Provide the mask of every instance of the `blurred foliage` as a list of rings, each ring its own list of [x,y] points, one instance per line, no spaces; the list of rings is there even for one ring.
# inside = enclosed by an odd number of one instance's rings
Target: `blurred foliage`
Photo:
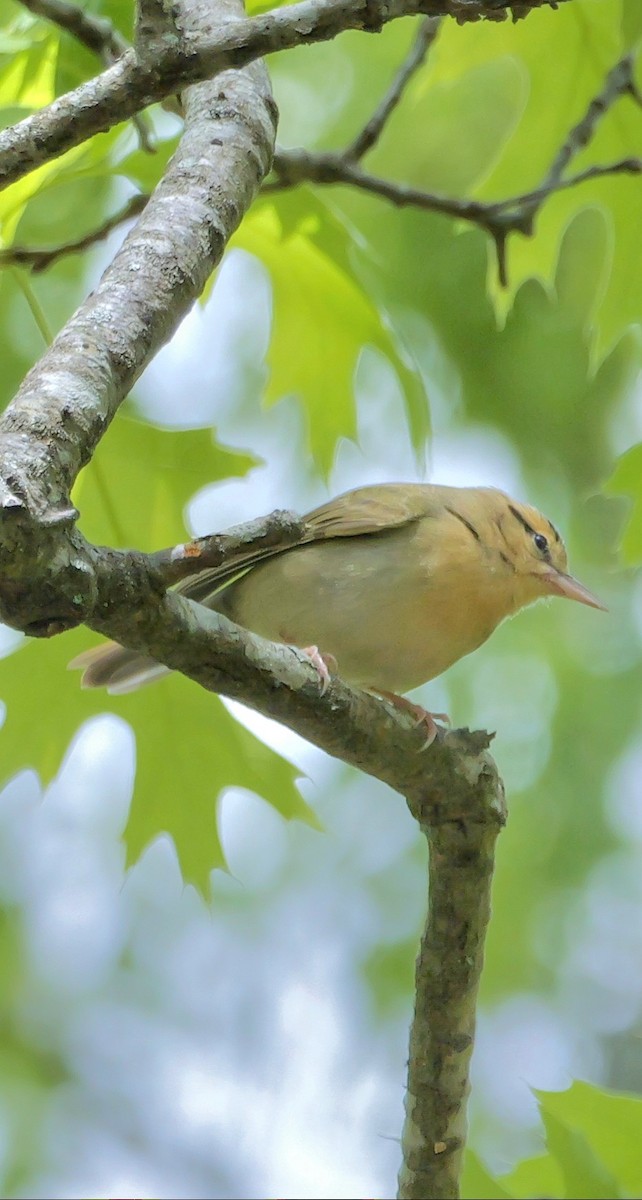
[[[221,702],[174,674],[151,691],[147,704],[109,702],[99,693],[80,691],[77,676],[68,674],[66,665],[79,649],[95,640],[80,630],[45,644],[31,643],[3,663],[2,673],[6,696],[11,695],[4,732],[4,770],[11,774],[34,762],[48,781],[59,767],[60,751],[84,719],[111,707],[126,714],[137,734],[138,783],[127,829],[128,860],[134,860],[160,830],[171,830],[186,880],[208,893],[210,869],[225,863],[217,832],[215,802],[223,790],[234,785],[261,792],[269,778],[269,800],[285,817],[316,821],[295,787],[293,769],[266,748],[230,717]],[[72,497],[81,510],[80,526],[95,542],[150,550],[186,539],[180,515],[190,495],[219,475],[244,474],[253,459],[216,447],[208,430],[184,431],[180,436],[125,418],[111,426],[92,462],[81,474]],[[52,718],[33,727],[33,699],[24,662],[38,658],[39,702]],[[127,474],[127,488],[114,492],[109,481]],[[167,757],[159,747],[173,743],[175,751]],[[176,734],[182,727],[189,731],[184,740]]]
[[[300,189],[273,202],[257,202],[231,243],[255,254],[269,270],[273,296],[272,330],[267,362],[269,373],[264,402],[271,405],[290,393],[305,400],[309,428],[308,449],[326,475],[330,470],[339,438],[356,436],[354,381],[358,360],[365,346],[371,346],[389,361],[401,386],[413,441],[421,457],[428,432],[428,412],[422,379],[414,364],[408,366],[397,331],[387,328],[383,312],[377,311],[356,275],[350,258],[355,236],[342,219],[308,189]],[[292,355],[292,346],[306,347],[304,354]],[[328,354],[332,363],[332,378],[327,374]]]
[[[494,1178],[472,1151],[468,1154],[462,1182],[462,1196],[471,1200],[500,1200],[541,1195],[575,1200],[579,1197],[607,1200],[639,1195],[642,1185],[642,1160],[639,1153],[639,1141],[642,1128],[642,1100],[600,1089],[585,1083],[576,1082],[565,1092],[536,1092],[545,1133],[547,1153],[523,1162],[509,1174]]]
[[[499,289],[494,247],[482,230],[438,215],[399,208],[341,186],[269,194],[257,201],[233,241],[260,261],[272,289],[271,335],[261,364],[263,391],[245,402],[270,416],[284,397],[294,398],[304,425],[300,469],[327,478],[359,426],[359,378],[369,348],[401,402],[385,419],[383,433],[391,448],[409,438],[417,459],[430,458],[434,436],[491,436],[506,449],[522,491],[565,529],[574,571],[610,603],[610,617],[557,604],[527,611],[447,676],[448,702],[456,721],[497,729],[496,754],[509,788],[511,820],[501,840],[482,994],[483,1012],[522,992],[562,1005],[572,979],[616,987],[607,970],[577,964],[582,946],[619,945],[635,922],[609,923],[606,899],[635,913],[626,795],[641,792],[630,758],[640,739],[642,679],[639,602],[630,570],[642,561],[642,453],[639,391],[642,278],[639,268],[642,180],[624,175],[594,180],[546,199],[531,236],[508,239],[508,288]],[[642,39],[640,0],[574,0],[556,11],[541,8],[519,23],[446,24],[366,162],[367,170],[435,192],[497,200],[536,187],[619,57]],[[78,631],[54,641],[23,646],[0,664],[0,691],[8,711],[1,744],[4,778],[29,764],[50,780],[75,729],[89,716],[106,710],[124,715],[137,733],[138,774],[126,839],[129,863],[163,830],[172,833],[184,878],[207,892],[211,868],[224,865],[216,801],[231,785],[257,792],[284,817],[316,821],[295,785],[293,768],[235,721],[217,699],[174,676],[139,695],[110,699],[81,689],[64,665],[91,640]],[[171,432],[125,414],[115,422],[74,493],[84,533],[95,541],[152,549],[183,539],[186,503],[206,484],[247,476],[266,450],[260,442],[237,451],[213,441],[212,429],[192,429],[190,394],[199,384],[191,375],[176,400],[176,425]],[[1,193],[2,244],[59,245],[95,228],[133,192],[153,189],[177,143],[176,120],[155,108],[156,154],[144,153],[130,125],[100,135]],[[577,1084],[568,1093],[538,1095],[547,1141],[547,1154],[497,1179],[471,1154],[466,1175],[467,1196],[632,1195],[642,1184],[631,1154],[640,1134],[639,1103]],[[333,42],[280,54],[270,62],[284,144],[331,150],[347,145],[374,109],[414,37],[415,20],[388,25],[376,39],[351,32]],[[0,119],[7,125],[93,74],[98,64],[73,39],[4,0],[0,33]],[[108,254],[101,248],[89,260],[70,254],[30,281],[32,300],[18,269],[0,273],[4,405],[42,349],[42,327],[57,331],[80,301]],[[407,1009],[417,937],[405,926],[382,930],[420,853],[414,846],[368,876],[368,899],[381,915],[379,941],[364,947],[360,965],[381,1022]],[[20,1134],[66,1072],[8,1034],[15,1119],[3,1185],[11,1195],[21,1188]],[[627,94],[606,113],[570,170],[642,153],[642,108]],[[88,7],[131,37],[131,0],[95,0]],[[487,1111],[476,1114],[472,1132],[482,1146],[499,1121]],[[640,1013],[639,997],[616,1031],[632,1038]],[[18,952],[2,977],[9,992],[23,971]],[[283,505],[289,505],[295,481],[283,479]],[[604,1046],[605,1081],[618,1084]]]

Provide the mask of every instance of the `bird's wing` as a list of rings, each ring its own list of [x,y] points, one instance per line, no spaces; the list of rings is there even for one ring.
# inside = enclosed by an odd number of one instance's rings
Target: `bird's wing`
[[[311,540],[379,533],[411,523],[430,511],[433,489],[427,485],[389,484],[360,488],[344,494],[320,506],[307,515],[306,521],[312,532]]]
[[[314,509],[305,518],[306,530],[298,546],[327,539],[375,534],[414,522],[432,508],[432,488],[422,485],[390,484],[361,488],[344,494]],[[174,590],[194,600],[203,602],[257,564],[277,555],[296,548],[291,546],[283,549],[269,547],[248,552],[242,551],[219,567],[210,568],[178,584]]]

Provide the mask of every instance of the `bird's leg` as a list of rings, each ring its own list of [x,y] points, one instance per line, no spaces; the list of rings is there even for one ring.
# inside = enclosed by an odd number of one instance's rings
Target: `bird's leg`
[[[413,717],[415,727],[424,726],[427,738],[422,750],[428,748],[435,739],[439,728],[436,722],[440,721],[450,725],[450,719],[446,713],[430,713],[421,706],[395,693],[372,688],[372,690],[390,703],[399,711],[407,713]]]
[[[320,694],[324,695],[330,681],[330,670],[337,672],[337,660],[332,654],[322,655],[316,645],[312,645],[301,648],[301,652],[306,656],[317,671],[319,678],[320,690]]]

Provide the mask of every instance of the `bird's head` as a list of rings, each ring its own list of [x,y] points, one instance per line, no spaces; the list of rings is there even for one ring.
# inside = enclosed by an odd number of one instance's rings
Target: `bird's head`
[[[500,552],[511,565],[528,600],[549,595],[559,595],[601,610],[606,610],[606,606],[582,584],[569,573],[566,549],[560,535],[554,525],[536,509],[512,500],[508,497],[503,497],[505,502],[497,516],[497,525],[504,545]]]

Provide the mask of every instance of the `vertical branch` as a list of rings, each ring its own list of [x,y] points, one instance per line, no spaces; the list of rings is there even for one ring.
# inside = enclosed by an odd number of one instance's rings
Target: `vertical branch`
[[[402,1138],[403,1161],[399,1176],[399,1200],[457,1200],[467,1130],[466,1107],[469,1090],[469,1069],[474,1040],[476,1004],[489,916],[495,841],[505,819],[503,787],[490,757],[484,754],[478,760],[477,784],[481,793],[478,818],[440,819],[429,825],[421,821],[429,846],[429,908],[416,965],[414,1014],[410,1036],[406,1115]]]

